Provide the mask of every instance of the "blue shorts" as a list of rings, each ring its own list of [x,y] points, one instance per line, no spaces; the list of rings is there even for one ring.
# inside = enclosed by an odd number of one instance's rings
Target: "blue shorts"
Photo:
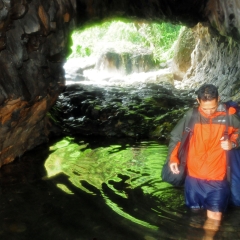
[[[185,197],[186,205],[191,208],[193,209],[197,209],[202,208],[215,212],[224,212],[227,208],[230,195],[230,189],[229,184],[226,179],[221,181],[215,180],[204,180],[195,178],[188,176],[187,175],[185,182]]]

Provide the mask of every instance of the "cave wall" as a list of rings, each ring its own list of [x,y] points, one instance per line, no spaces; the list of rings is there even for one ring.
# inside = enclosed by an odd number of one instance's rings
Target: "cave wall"
[[[184,77],[184,81],[196,82],[199,78],[212,81],[213,77],[218,76],[219,70],[227,64],[222,73],[225,77],[224,80],[219,78],[216,82],[224,90],[230,85],[224,85],[235,74],[234,82],[238,77],[238,43],[240,42],[239,25],[240,18],[238,12],[240,8],[238,0],[120,0],[28,0],[0,0],[0,154],[0,166],[14,160],[17,156],[21,156],[24,152],[48,140],[48,122],[46,116],[47,112],[55,102],[64,85],[64,77],[63,64],[69,51],[71,31],[76,27],[81,27],[115,17],[126,18],[134,20],[141,19],[152,21],[167,21],[192,27],[201,22],[203,26],[202,39],[198,43],[192,58],[192,66]],[[205,61],[204,56],[208,54],[215,55]],[[198,49],[205,49],[200,57]],[[231,63],[236,68],[233,72]],[[208,53],[208,45],[212,52]]]
[[[15,1],[5,0],[0,0],[0,107],[0,166],[14,160],[17,156],[21,156],[24,152],[46,141],[48,136],[46,114],[49,109],[54,103],[62,89],[64,82],[64,72],[62,66],[67,54],[70,36],[70,31],[74,28],[76,4],[75,0],[36,0],[32,1],[22,0]]]
[[[218,30],[219,33],[224,36],[229,36],[239,43],[240,43],[240,18],[239,14],[240,6],[240,2],[237,0],[209,0],[206,5],[205,14],[210,22],[211,26]]]
[[[203,26],[202,24],[198,24],[195,28],[194,32],[195,32],[197,43],[191,55],[191,66],[187,71],[182,81],[183,82],[182,86],[186,89],[193,88],[198,88],[202,84],[206,82],[211,83],[218,86],[219,91],[221,99],[224,101],[231,99],[238,101],[240,100],[240,80],[239,82],[240,76],[239,66],[240,64],[240,48],[239,44],[229,37],[225,37],[220,35],[212,28],[208,26]]]
[[[208,20],[198,24],[192,28],[194,32],[196,41],[196,45],[191,55],[191,65],[184,76],[182,81],[183,81],[182,87],[186,89],[193,88],[197,88],[205,82],[215,84],[219,89],[221,99],[224,101],[231,99],[236,101],[240,101],[240,73],[239,69],[240,63],[240,18],[239,14],[240,6],[240,2],[236,0],[223,1],[217,0],[209,0],[204,11]]]

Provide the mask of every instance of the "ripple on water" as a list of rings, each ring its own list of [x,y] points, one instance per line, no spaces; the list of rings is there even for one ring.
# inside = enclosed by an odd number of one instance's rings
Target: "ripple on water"
[[[127,143],[98,145],[93,147],[90,143],[84,142],[78,142],[74,139],[66,138],[63,143],[59,142],[51,147],[53,151],[45,163],[48,176],[50,178],[57,174],[62,173],[66,174],[73,185],[89,194],[95,195],[100,192],[106,206],[117,215],[116,220],[120,217],[122,224],[134,226],[139,226],[138,231],[145,232],[148,228],[152,235],[145,236],[145,240],[157,237],[165,237],[172,234],[173,228],[177,238],[172,239],[184,238],[187,233],[182,231],[182,227],[191,228],[191,221],[187,215],[188,213],[184,205],[184,197],[182,188],[174,188],[170,185],[161,181],[160,174],[162,166],[166,158],[167,152],[167,146],[163,145],[156,141],[146,141],[130,144]],[[58,183],[58,187],[69,194],[75,194],[68,187]],[[66,145],[66,139],[70,143]]]
[[[0,239],[23,240],[27,239],[42,240],[54,239],[59,240],[74,239],[88,240],[92,239],[103,240],[121,240],[184,239],[195,240],[202,239],[204,235],[202,227],[206,218],[205,211],[191,212],[184,206],[184,199],[183,188],[174,188],[161,180],[160,173],[167,154],[167,146],[155,141],[132,142],[128,139],[120,140],[89,139],[65,138],[50,146],[50,151],[48,146],[40,148],[26,154],[13,163],[2,167],[0,171],[0,224]],[[239,239],[240,209],[232,208],[225,213],[220,229],[214,239]]]

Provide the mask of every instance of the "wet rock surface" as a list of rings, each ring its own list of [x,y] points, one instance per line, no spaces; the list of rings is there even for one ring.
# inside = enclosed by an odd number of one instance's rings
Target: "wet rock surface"
[[[59,97],[56,103],[50,111],[51,120],[53,125],[58,127],[58,131],[55,131],[55,134],[68,134],[72,135],[76,134],[85,135],[116,137],[121,137],[146,138],[146,137],[166,140],[172,128],[188,108],[194,104],[193,91],[183,91],[173,90],[173,86],[167,83],[157,84],[150,83],[145,85],[144,88],[122,88],[106,86],[104,88],[81,84],[70,85],[66,87],[64,91]]]

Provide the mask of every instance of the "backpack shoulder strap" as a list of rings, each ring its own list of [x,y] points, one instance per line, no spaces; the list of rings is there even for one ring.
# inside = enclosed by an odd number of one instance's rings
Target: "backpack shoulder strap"
[[[185,164],[186,160],[187,153],[188,151],[189,142],[191,135],[192,137],[194,125],[196,122],[196,121],[198,114],[198,110],[197,108],[193,108],[193,111],[189,122],[184,131],[181,141],[178,151],[178,155],[179,159],[182,164]]]
[[[193,111],[190,119],[187,125],[184,130],[184,134],[183,134],[179,148],[179,152],[180,150],[180,149],[184,148],[186,140],[187,141],[189,141],[189,135],[190,137],[193,133],[194,124],[195,124],[197,119],[198,113],[198,108],[195,107],[194,109],[193,107]]]
[[[228,151],[225,151],[226,153],[227,167],[226,172],[226,176],[229,183],[231,182],[231,173],[230,164],[229,159],[230,161]],[[226,103],[226,126],[224,134],[224,139],[226,139],[224,140],[229,139],[228,131],[229,123],[229,116],[228,109],[229,107]]]
[[[194,125],[195,125],[198,114],[198,108],[194,107],[193,110],[191,117],[187,126],[186,126],[184,131],[187,133],[193,134],[191,133],[193,133]],[[181,142],[181,143],[185,141],[187,137],[188,134],[183,134],[183,136]]]
[[[229,111],[228,113],[229,109],[229,107],[226,103],[225,107],[226,106],[225,108],[226,112],[226,125],[224,135],[224,139],[229,139],[228,131],[229,123]]]

